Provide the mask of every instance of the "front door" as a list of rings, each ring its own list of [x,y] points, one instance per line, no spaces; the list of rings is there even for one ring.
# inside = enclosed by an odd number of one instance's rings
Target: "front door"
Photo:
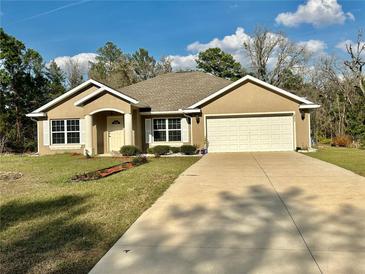
[[[119,152],[120,148],[124,145],[124,133],[123,116],[108,116],[107,119],[108,140],[108,144],[109,152],[115,151]]]

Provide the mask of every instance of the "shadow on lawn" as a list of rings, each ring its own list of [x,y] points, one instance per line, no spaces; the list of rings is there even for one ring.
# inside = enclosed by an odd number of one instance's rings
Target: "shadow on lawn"
[[[164,202],[158,201],[156,205],[166,214],[158,217],[147,212],[143,219],[136,222],[117,244],[118,248],[112,251],[119,255],[119,260],[103,261],[111,268],[105,271],[114,270],[121,273],[170,273],[171,269],[176,273],[316,273],[320,272],[283,205],[271,188],[256,184],[243,193],[235,192],[221,192],[216,194],[217,201],[216,206],[208,206],[206,201],[198,201],[193,198],[190,205],[176,201]],[[302,189],[296,187],[287,190],[281,194],[315,257],[323,271],[326,272],[328,262],[338,262],[339,266],[334,273],[363,273],[358,271],[365,268],[363,262],[365,246],[364,241],[365,232],[364,219],[364,210],[347,205],[343,205],[332,211],[324,211],[310,204],[316,197],[306,195]],[[99,264],[93,273],[104,273]],[[325,253],[330,250],[336,252],[332,254]]]
[[[0,209],[1,221],[0,231],[4,231],[18,225],[22,224],[19,234],[15,231],[10,240],[2,239],[1,265],[0,269],[1,273],[23,273],[27,272],[38,273],[68,273],[85,272],[85,250],[91,249],[100,237],[96,226],[90,224],[77,218],[87,211],[88,207],[85,203],[91,196],[83,196],[70,195],[37,202],[10,202],[4,205]]]

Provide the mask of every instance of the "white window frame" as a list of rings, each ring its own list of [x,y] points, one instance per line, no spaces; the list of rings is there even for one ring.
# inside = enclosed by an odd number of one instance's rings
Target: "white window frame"
[[[159,118],[155,117],[157,118],[152,118],[152,124],[151,126],[152,130],[152,134],[154,142],[154,143],[158,143],[175,142],[182,142],[182,121],[181,123],[182,118],[180,117],[171,117],[167,118],[161,117]],[[171,119],[179,119],[180,121],[180,129],[169,129],[168,126],[168,120]],[[155,141],[154,132],[157,131],[165,131],[166,136],[166,140],[164,141]],[[180,131],[180,140],[176,140],[172,141],[169,140],[169,131]],[[165,120],[165,129],[154,129],[154,120]]]
[[[51,145],[55,146],[60,145],[60,146],[69,144],[72,145],[77,145],[81,144],[81,124],[80,119],[75,118],[71,118],[69,119],[54,119],[50,120],[50,121]],[[79,122],[79,130],[77,131],[74,130],[70,131],[67,130],[67,121],[71,121],[69,120],[78,120]],[[77,143],[68,143],[67,133],[76,133],[78,132],[79,134],[79,142]],[[65,142],[63,143],[53,143],[53,133],[61,133],[63,132],[64,134],[64,138]],[[64,131],[57,131],[53,132],[53,121],[63,121],[64,125]]]

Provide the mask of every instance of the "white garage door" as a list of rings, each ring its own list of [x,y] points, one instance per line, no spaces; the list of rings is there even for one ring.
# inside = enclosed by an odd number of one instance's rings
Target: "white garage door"
[[[233,152],[256,151],[290,151],[294,150],[293,121],[293,116],[263,116],[261,117],[227,117],[223,118],[213,117],[207,118],[207,136],[209,144],[208,149],[209,152]]]

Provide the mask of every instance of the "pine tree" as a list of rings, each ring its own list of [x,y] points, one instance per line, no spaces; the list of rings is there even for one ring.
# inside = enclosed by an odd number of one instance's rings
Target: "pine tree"
[[[0,58],[1,62],[0,71],[0,86],[1,90],[0,115],[0,148],[6,147],[20,151],[28,148],[28,146],[34,146],[34,136],[36,125],[35,123],[30,123],[28,118],[25,115],[41,105],[46,101],[49,91],[49,84],[48,80],[44,75],[44,65],[43,60],[39,53],[31,49],[27,49],[23,43],[14,37],[9,35],[1,28],[0,31]]]
[[[64,86],[66,77],[65,74],[56,63],[55,61],[52,61],[47,69],[47,75],[50,83],[49,84],[50,92],[49,96],[52,100],[65,92],[65,88]]]
[[[199,53],[198,57],[196,60],[198,68],[204,71],[212,74],[216,76],[232,80],[236,80],[240,78],[246,74],[239,63],[235,61],[232,55],[225,52],[218,48],[211,48]]]

